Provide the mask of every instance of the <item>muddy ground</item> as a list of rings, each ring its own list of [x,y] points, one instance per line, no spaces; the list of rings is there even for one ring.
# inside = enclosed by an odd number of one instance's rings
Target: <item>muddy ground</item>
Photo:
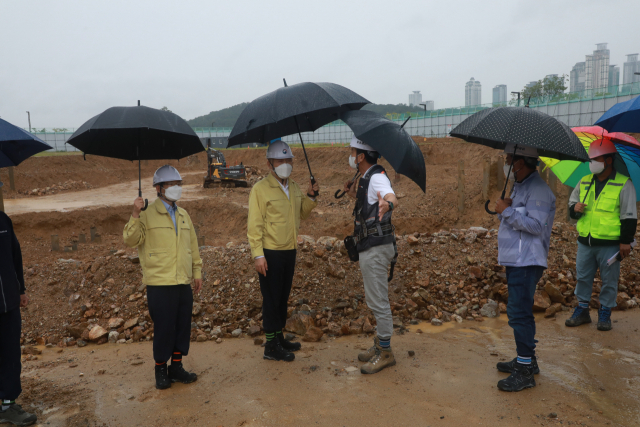
[[[554,319],[539,318],[541,373],[538,388],[517,394],[499,393],[494,384],[504,375],[496,373],[494,363],[514,357],[514,343],[503,313],[499,319],[482,319],[476,307],[491,298],[506,302],[496,265],[495,235],[468,243],[458,231],[430,237],[440,230],[463,230],[474,225],[497,229],[498,221],[483,211],[481,158],[492,158],[491,197],[496,199],[497,151],[447,138],[421,143],[427,166],[427,191],[424,195],[412,181],[391,172],[400,205],[394,216],[402,250],[392,296],[394,314],[404,325],[392,339],[399,365],[378,375],[363,378],[357,369],[356,353],[371,340],[359,329],[337,339],[323,318],[327,332],[320,342],[307,344],[295,363],[265,363],[250,338],[231,339],[231,330],[261,323],[253,309],[259,293],[250,287],[252,273],[246,251],[247,202],[250,189],[203,189],[200,184],[207,161],[203,154],[172,163],[185,175],[184,199],[179,203],[188,211],[205,242],[205,287],[198,325],[222,326],[221,344],[214,343],[213,332],[206,332],[208,342],[194,342],[186,364],[201,376],[196,385],[178,385],[163,393],[154,389],[150,341],[114,344],[60,347],[67,326],[87,319],[102,324],[113,317],[144,316],[144,298],[130,302],[123,289],[139,290],[140,274],[126,258],[135,252],[123,246],[121,234],[137,192],[137,164],[91,156],[33,157],[15,169],[17,192],[4,188],[5,205],[21,242],[32,305],[23,312],[26,345],[53,343],[41,355],[25,357],[23,406],[37,412],[44,425],[227,425],[530,425],[639,425],[640,406],[638,402],[640,349],[637,343],[638,309],[614,313],[614,331],[603,335],[593,325],[574,330],[564,328],[571,297]],[[307,297],[311,312],[330,306],[338,329],[371,317],[361,299],[362,286],[357,269],[336,251],[317,255],[313,246],[302,249],[291,302],[297,313]],[[347,148],[308,148],[314,173],[321,185],[319,205],[299,232],[315,239],[325,236],[341,239],[351,231],[351,201],[332,196],[353,173],[347,166]],[[547,279],[569,295],[575,282],[575,266],[562,257],[575,257],[575,238],[565,221],[567,188],[559,184],[556,220],[558,224],[550,257],[554,269]],[[259,175],[266,171],[265,149],[225,150],[228,163],[244,162]],[[57,234],[63,247],[77,241],[79,233],[89,236],[89,228],[95,226],[103,242],[80,245],[78,252],[51,252],[50,235]],[[638,256],[624,266],[627,300],[640,292]],[[421,288],[433,293],[435,308],[412,310],[412,294]],[[465,212],[457,211],[458,160],[465,160]],[[143,162],[143,195],[152,200],[151,175],[164,162]],[[295,149],[293,179],[302,184],[308,177],[301,149]],[[462,304],[470,310],[463,323],[445,321]],[[445,320],[443,326],[411,325],[409,319],[424,321],[432,317]],[[345,275],[334,275],[332,264],[346,268]],[[224,309],[231,307],[242,313],[230,319]],[[108,260],[102,270],[92,268],[98,259]],[[94,307],[93,320],[85,316],[90,300]],[[346,300],[359,308],[335,308]],[[7,183],[6,170],[0,170],[0,180]],[[461,287],[452,292],[449,280]],[[408,243],[415,232],[417,243]],[[124,258],[113,256],[124,249]]]
[[[520,393],[503,393],[496,388],[496,383],[507,375],[495,370],[495,363],[511,358],[515,351],[511,331],[504,316],[477,324],[416,325],[412,330],[392,339],[398,365],[375,375],[363,376],[358,370],[357,352],[370,344],[370,339],[362,336],[327,338],[317,343],[306,343],[294,362],[268,362],[261,358],[262,349],[249,339],[226,339],[220,344],[210,342],[193,344],[191,354],[183,359],[186,367],[199,375],[198,381],[190,385],[174,384],[170,390],[158,391],[154,387],[151,343],[44,350],[39,361],[25,362],[23,404],[38,411],[43,425],[57,426],[78,425],[140,426],[191,425],[222,426],[339,426],[386,425],[454,426],[471,425],[500,426],[568,425],[587,426],[639,426],[640,354],[637,311],[617,314],[614,329],[611,333],[598,332],[593,324],[570,330],[563,325],[568,312],[555,319],[538,318],[538,352],[541,374],[536,376],[537,387]]]

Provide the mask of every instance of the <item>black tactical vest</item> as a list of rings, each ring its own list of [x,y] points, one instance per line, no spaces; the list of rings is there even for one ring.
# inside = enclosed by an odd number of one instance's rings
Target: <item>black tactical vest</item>
[[[356,205],[353,212],[354,218],[354,235],[358,237],[357,248],[357,252],[362,252],[372,247],[391,243],[395,243],[394,229],[391,223],[392,212],[389,211],[383,215],[382,222],[378,220],[379,207],[378,202],[372,205],[368,203],[368,192],[370,179],[373,174],[386,173],[383,167],[379,165],[375,165],[359,179],[356,197]]]

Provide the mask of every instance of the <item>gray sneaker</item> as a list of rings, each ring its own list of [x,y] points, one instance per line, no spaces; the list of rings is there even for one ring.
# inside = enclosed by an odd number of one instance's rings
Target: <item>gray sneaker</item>
[[[5,423],[10,423],[17,426],[26,426],[33,425],[37,420],[37,415],[29,413],[23,410],[20,405],[16,404],[11,404],[8,409],[4,410],[5,411],[0,410],[0,424]]]

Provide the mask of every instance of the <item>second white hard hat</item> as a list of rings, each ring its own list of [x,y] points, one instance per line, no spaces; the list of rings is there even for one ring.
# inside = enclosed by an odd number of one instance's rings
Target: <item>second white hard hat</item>
[[[288,144],[281,140],[279,140],[270,144],[267,150],[267,159],[283,159],[294,158],[294,157]]]
[[[157,169],[153,177],[153,186],[163,183],[163,182],[180,181],[182,180],[181,176],[175,167],[168,165],[164,165]]]

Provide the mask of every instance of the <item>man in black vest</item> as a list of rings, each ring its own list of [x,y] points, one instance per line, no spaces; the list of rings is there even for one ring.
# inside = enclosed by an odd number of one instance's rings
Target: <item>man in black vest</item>
[[[390,341],[393,330],[392,316],[388,294],[387,269],[397,257],[394,229],[391,223],[391,213],[397,205],[397,200],[389,179],[383,167],[377,164],[379,154],[371,147],[354,137],[350,143],[351,155],[349,159],[350,166],[360,172],[361,176],[357,187],[350,182],[345,183],[344,191],[356,200],[356,206],[353,213],[355,228],[354,235],[357,242],[357,249],[364,285],[366,302],[376,318],[377,326],[377,335],[371,348],[358,356],[360,361],[367,362],[360,368],[363,374],[376,373],[387,367],[395,365],[396,361],[390,346]]]
[[[0,424],[7,423],[23,426],[32,425],[37,421],[36,415],[25,412],[15,401],[22,391],[20,378],[21,368],[21,350],[20,346],[21,328],[21,317],[20,308],[28,305],[29,299],[25,291],[21,250],[10,219],[5,213],[0,211]]]

